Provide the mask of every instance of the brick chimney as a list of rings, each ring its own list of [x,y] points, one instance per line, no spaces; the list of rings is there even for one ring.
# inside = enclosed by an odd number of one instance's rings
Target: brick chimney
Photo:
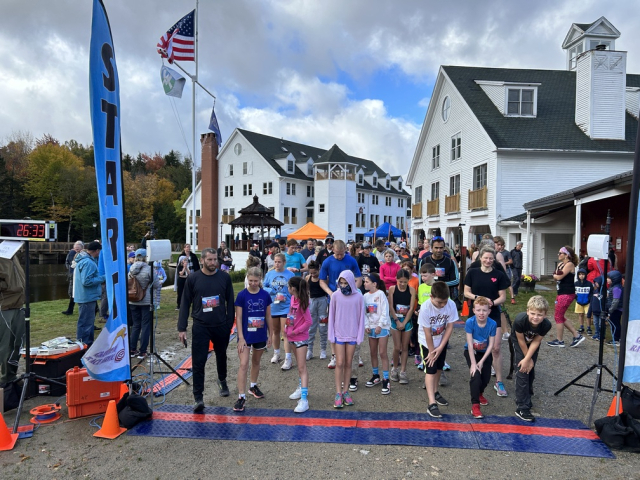
[[[219,230],[218,226],[219,222],[218,193],[218,146],[214,133],[209,132],[201,135],[201,189],[200,193],[201,197],[201,215],[198,221],[198,250],[202,251],[205,248],[217,248],[219,244]]]

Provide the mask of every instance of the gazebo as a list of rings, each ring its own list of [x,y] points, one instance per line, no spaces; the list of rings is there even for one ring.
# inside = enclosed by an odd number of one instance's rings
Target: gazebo
[[[261,249],[264,249],[264,228],[276,228],[279,232],[284,223],[274,218],[274,210],[263,205],[258,202],[258,196],[254,194],[253,203],[243,209],[239,210],[240,216],[229,223],[232,230],[232,238],[235,238],[235,227],[242,228],[243,234],[240,250],[249,250],[251,237],[249,235],[252,228],[259,228],[261,237]]]

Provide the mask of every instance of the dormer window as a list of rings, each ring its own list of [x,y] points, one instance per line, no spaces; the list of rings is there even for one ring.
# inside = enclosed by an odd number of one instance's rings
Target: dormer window
[[[399,180],[398,183],[398,190],[402,191],[402,180]]]
[[[361,171],[358,176],[358,183],[359,185],[363,185],[364,181],[364,175]]]
[[[377,177],[374,176],[372,180],[372,184],[374,188],[377,188],[378,184]]]
[[[287,172],[290,173],[294,173],[294,160],[288,160],[287,163]]]
[[[537,89],[529,87],[507,87],[507,116],[536,116],[536,97]]]
[[[312,177],[313,175],[313,162],[310,158],[307,162],[307,176]]]
[[[389,190],[391,186],[391,183],[389,178],[387,178],[386,181],[386,189]]]

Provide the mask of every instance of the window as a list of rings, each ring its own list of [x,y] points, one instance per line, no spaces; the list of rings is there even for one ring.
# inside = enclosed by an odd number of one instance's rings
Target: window
[[[318,209],[319,207],[319,213],[324,213],[325,211],[325,204],[319,204]]]
[[[229,164],[229,176],[233,176],[233,164]],[[239,145],[238,143],[237,147]]]
[[[242,152],[242,145],[240,143],[236,143],[234,147],[234,151],[236,155],[240,155]]]
[[[431,201],[437,200],[439,197],[439,182],[436,182],[431,184]]]
[[[404,199],[400,198],[398,199],[397,200],[397,206],[401,208],[404,208]]]
[[[252,188],[252,184],[244,184],[243,187],[243,195],[245,196],[249,196],[253,195]]]
[[[353,229],[353,225],[352,224],[348,224],[348,233],[352,233]]]
[[[580,43],[569,50],[570,62],[570,70],[574,70],[576,68],[577,64],[577,58],[583,51],[583,45],[584,44]]]
[[[243,162],[243,175],[247,175],[248,173],[248,162]]]
[[[229,216],[228,215],[228,209],[224,208],[223,211],[223,217]]]
[[[443,121],[447,122],[449,117],[451,105],[451,101],[449,97],[447,96],[446,96],[442,104],[442,109],[441,113]]]
[[[230,216],[235,216],[235,210],[234,208],[230,208]]]
[[[391,206],[391,199],[392,201],[391,197],[385,197],[385,206]]]
[[[449,196],[453,196],[458,194],[460,191],[460,174],[450,177],[449,194]]]
[[[386,189],[389,190],[391,185],[390,179],[386,179]]]
[[[263,185],[263,195],[273,194],[272,193],[272,186],[273,186],[272,182],[264,182]]]
[[[307,197],[309,198],[313,198],[314,196],[314,186],[308,185],[307,186]]]
[[[357,192],[358,203],[365,203],[365,194],[363,193]]]
[[[370,217],[370,228],[375,228],[376,224],[375,223],[375,215],[371,214]]]
[[[286,185],[286,194],[289,195],[296,195],[296,187],[295,183],[291,183],[287,182]]]
[[[610,43],[609,41],[597,40],[590,40],[589,45],[589,49],[594,51],[599,44],[605,45],[607,51],[608,50],[610,49]]]
[[[374,176],[372,180],[372,184],[374,188],[377,188],[378,183],[377,179],[378,178]]]
[[[421,203],[422,201],[422,186],[417,186],[419,187],[415,187],[414,192],[414,203]]]
[[[358,176],[358,184],[362,185],[364,182],[364,174],[362,173],[361,172]]]
[[[288,160],[287,163],[287,172],[292,173],[294,172],[294,161],[292,160]]]
[[[461,156],[461,134],[459,133],[451,137],[451,161],[453,161],[458,160]]]
[[[312,163],[311,161],[307,163],[307,175],[309,176],[313,176],[313,161]]]
[[[283,222],[286,223],[290,223],[289,210],[290,210],[289,207],[284,207],[283,211],[284,215],[284,219]]]
[[[534,116],[534,99],[535,93],[534,89],[516,88],[508,88],[508,99],[507,114],[509,115]]]
[[[225,197],[233,197],[233,186],[225,186]]]
[[[296,224],[297,224],[297,209],[295,208],[291,208],[291,217],[292,215],[291,223]]]
[[[474,190],[478,190],[482,188],[487,185],[487,164],[484,164],[474,168],[473,173],[473,182]]]
[[[440,145],[438,144],[432,148],[432,170],[440,167]]]
[[[286,185],[286,193],[287,195],[291,195],[291,183],[287,182]]]
[[[398,190],[400,190],[401,192],[402,188],[402,180],[399,180],[398,183]]]
[[[372,195],[372,204],[374,205],[378,205],[379,196],[377,195]]]

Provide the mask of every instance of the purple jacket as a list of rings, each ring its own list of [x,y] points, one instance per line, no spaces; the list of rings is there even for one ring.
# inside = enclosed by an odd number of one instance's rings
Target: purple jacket
[[[351,288],[351,294],[347,296],[343,294],[339,288],[332,294],[329,308],[328,331],[328,340],[333,343],[337,340],[343,342],[351,342],[355,341],[358,344],[362,343],[364,336],[365,320],[364,297],[356,287],[354,274],[349,270],[341,272],[337,282],[342,278],[346,280]]]

